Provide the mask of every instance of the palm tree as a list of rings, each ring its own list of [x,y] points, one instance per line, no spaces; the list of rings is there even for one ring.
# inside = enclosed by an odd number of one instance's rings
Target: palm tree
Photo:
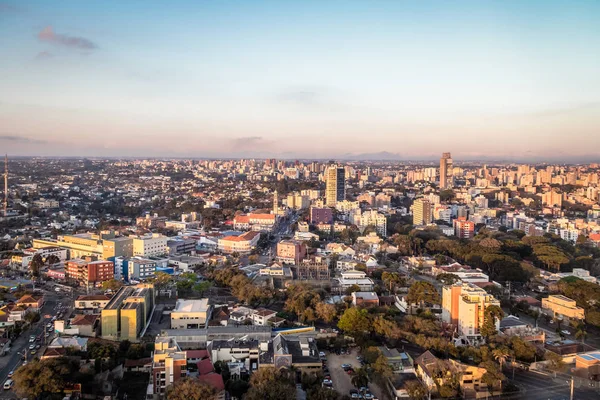
[[[511,355],[511,353],[509,349],[505,347],[501,347],[494,350],[493,350],[492,354],[494,358],[500,365],[500,369],[503,370],[503,366],[506,361]]]
[[[576,329],[575,337],[578,339],[581,339],[583,345],[584,343],[585,345],[585,338],[587,335],[587,333],[585,323],[581,322],[577,324]]]

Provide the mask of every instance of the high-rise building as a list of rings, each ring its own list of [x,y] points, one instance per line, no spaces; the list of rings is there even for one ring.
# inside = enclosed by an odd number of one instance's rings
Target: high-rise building
[[[419,198],[414,201],[413,206],[413,225],[426,225],[432,223],[432,211],[430,201],[423,198]]]
[[[330,166],[326,172],[326,205],[331,207],[335,207],[336,203],[345,199],[345,172],[344,168],[336,166]]]
[[[442,154],[440,161],[440,186],[439,184],[440,190],[446,189],[451,186],[452,176],[452,172],[453,166],[452,168],[453,161],[452,163],[451,153],[447,152]]]
[[[459,217],[453,221],[453,225],[456,236],[462,239],[469,239],[474,237],[474,233],[475,225],[472,221],[468,221],[465,217]]]
[[[480,330],[484,320],[486,308],[492,305],[500,306],[500,302],[492,295],[475,285],[470,283],[457,283],[451,286],[444,286],[442,293],[442,321],[453,325],[457,328],[458,334],[467,339],[471,344],[475,344],[481,340]],[[496,328],[499,329],[499,321],[496,321]]]

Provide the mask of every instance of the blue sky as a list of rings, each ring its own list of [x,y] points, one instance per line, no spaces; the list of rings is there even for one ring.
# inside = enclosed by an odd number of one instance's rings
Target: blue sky
[[[343,155],[388,151],[409,159],[436,157],[443,151],[452,151],[454,158],[511,157],[538,159],[599,158],[600,129],[600,2],[596,1],[268,1],[0,1],[0,149],[16,155],[261,156],[329,158]]]

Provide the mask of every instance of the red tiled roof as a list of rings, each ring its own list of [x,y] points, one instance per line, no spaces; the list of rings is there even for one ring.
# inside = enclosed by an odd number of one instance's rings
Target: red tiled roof
[[[187,350],[186,353],[186,358],[196,358],[201,359],[208,358],[209,354],[207,350],[203,349],[199,350]]]
[[[87,315],[79,315],[75,316],[71,322],[71,325],[93,325],[99,317],[99,315],[89,314],[85,314]]]
[[[210,359],[206,358],[198,362],[197,364],[199,375],[205,375],[214,372],[213,364],[212,363]]]
[[[124,364],[125,368],[132,367],[141,367],[150,364],[152,364],[152,358],[143,358],[141,359],[126,359]]]
[[[225,389],[225,387],[222,376],[219,374],[213,372],[206,375],[199,376],[198,379],[199,381],[207,384],[211,386],[217,390],[219,392],[220,392]]]

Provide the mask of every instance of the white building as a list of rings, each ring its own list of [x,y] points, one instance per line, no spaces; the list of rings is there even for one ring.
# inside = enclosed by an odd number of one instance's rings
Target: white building
[[[352,270],[341,272],[341,277],[338,279],[341,291],[344,291],[354,285],[357,285],[361,291],[369,292],[373,290],[374,284],[373,280],[366,277],[366,273],[361,271]]]
[[[212,307],[208,303],[208,299],[192,300],[178,299],[175,308],[171,313],[171,329],[197,329],[205,327],[207,322],[210,318]]]
[[[160,234],[146,235],[148,236],[135,237],[133,240],[133,255],[136,256],[146,257],[164,255],[169,253],[167,242],[168,238]]]

